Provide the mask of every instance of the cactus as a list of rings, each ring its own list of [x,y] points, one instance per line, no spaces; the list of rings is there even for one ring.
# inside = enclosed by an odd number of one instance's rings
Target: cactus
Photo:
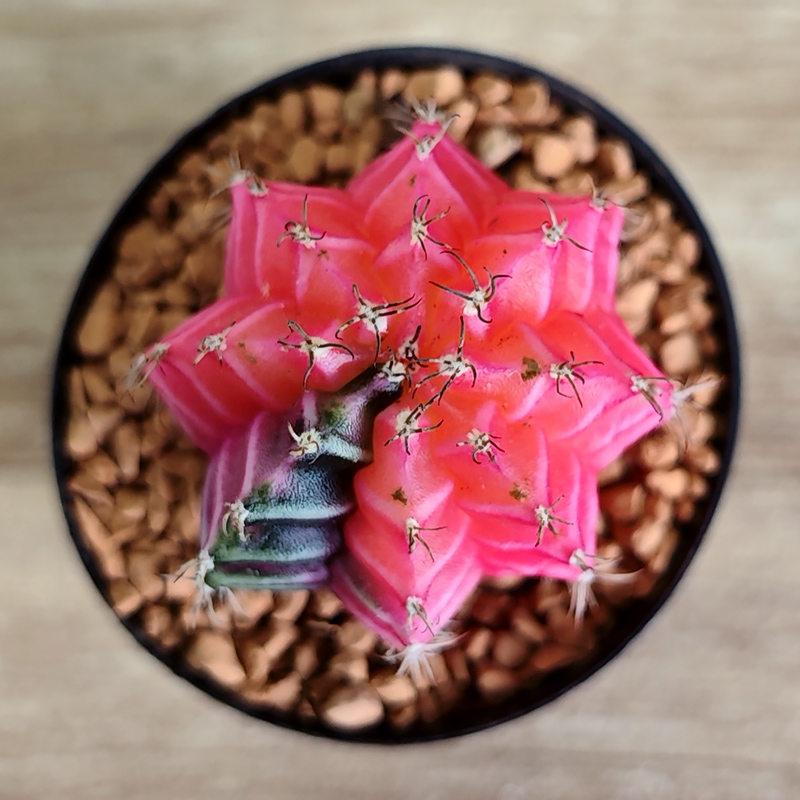
[[[569,197],[512,190],[446,135],[448,121],[425,107],[404,137],[341,190],[256,181],[240,172],[231,186],[232,216],[225,268],[226,295],[184,323],[136,360],[133,384],[149,377],[187,433],[213,457],[206,481],[197,577],[203,599],[214,589],[240,586],[307,587],[328,579],[348,609],[399,652],[403,669],[417,669],[426,652],[447,642],[449,621],[483,576],[546,576],[570,582],[576,618],[593,602],[592,582],[619,579],[612,564],[596,556],[597,473],[635,441],[674,415],[673,386],[636,344],[613,308],[623,210],[599,197]]]

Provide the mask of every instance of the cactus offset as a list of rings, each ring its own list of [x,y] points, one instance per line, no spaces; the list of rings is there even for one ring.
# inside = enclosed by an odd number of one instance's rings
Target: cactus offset
[[[255,182],[242,172],[231,189],[233,209],[225,269],[226,296],[196,315],[138,359],[134,384],[148,377],[193,439],[212,455],[204,496],[200,583],[208,587],[309,587],[329,579],[347,608],[400,653],[404,669],[416,669],[426,653],[447,642],[447,624],[483,575],[547,576],[571,582],[576,617],[593,601],[592,581],[616,578],[612,565],[595,555],[598,511],[597,473],[626,448],[673,415],[672,384],[640,349],[613,309],[623,211],[597,197],[565,197],[512,190],[446,135],[447,123],[426,107],[402,140],[364,169],[344,190]]]

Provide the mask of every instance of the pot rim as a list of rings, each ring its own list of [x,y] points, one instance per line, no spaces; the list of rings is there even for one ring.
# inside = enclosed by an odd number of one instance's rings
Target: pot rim
[[[377,728],[351,733],[317,725],[298,725],[295,719],[247,703],[240,695],[221,686],[145,635],[129,618],[116,617],[145,649],[175,673],[212,697],[254,717],[300,733],[351,742],[378,744],[420,743],[474,733],[517,718],[546,705],[595,674],[627,646],[663,606],[686,571],[708,529],[730,470],[737,437],[741,398],[740,347],[730,291],[712,241],[696,209],[670,169],[648,143],[614,113],[581,90],[541,70],[513,60],[459,48],[410,46],[361,50],[307,64],[270,79],[228,101],[180,136],[128,194],[105,228],[80,279],[64,323],[54,365],[51,398],[52,448],[55,476],[68,529],[84,567],[112,612],[105,579],[92,553],[84,543],[71,508],[71,495],[66,485],[69,461],[64,448],[68,395],[65,376],[77,357],[73,335],[99,283],[107,275],[119,233],[141,215],[143,201],[184,151],[194,148],[226,120],[240,115],[256,100],[273,99],[289,87],[319,82],[343,86],[364,69],[424,69],[452,65],[471,75],[487,71],[514,80],[539,79],[548,85],[552,97],[571,113],[586,113],[595,120],[600,133],[624,139],[654,187],[668,197],[701,244],[701,269],[711,276],[719,316],[713,325],[725,348],[722,359],[727,378],[720,397],[727,429],[721,441],[721,464],[707,497],[697,504],[702,512],[695,531],[682,536],[668,567],[650,593],[620,611],[617,623],[604,634],[602,647],[576,665],[553,671],[534,687],[515,693],[510,699],[469,715],[452,713],[440,723],[422,731],[394,732],[385,722]]]

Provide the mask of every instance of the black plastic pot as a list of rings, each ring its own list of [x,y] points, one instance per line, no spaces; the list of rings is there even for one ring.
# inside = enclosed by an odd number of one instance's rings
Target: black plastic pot
[[[135,638],[174,672],[217,699],[261,719],[312,734],[353,741],[393,744],[451,737],[481,730],[517,717],[549,703],[605,666],[636,636],[667,600],[691,561],[710,524],[730,468],[736,437],[740,398],[740,358],[734,314],[725,277],[708,234],[696,210],[670,170],[648,144],[606,108],[577,89],[529,66],[487,55],[460,50],[415,47],[358,52],[309,65],[273,79],[232,100],[178,140],[141,181],[115,215],[96,248],[81,279],[68,314],[56,360],[52,401],[53,449],[56,477],[70,533],[83,563],[104,598],[108,601],[106,582],[91,552],[86,548],[71,510],[67,482],[69,463],[64,447],[68,408],[66,378],[78,355],[74,349],[74,334],[98,286],[109,272],[119,234],[142,215],[146,200],[185,152],[194,148],[230,120],[245,113],[254,100],[273,100],[283,91],[318,81],[346,87],[363,68],[428,68],[451,64],[470,74],[487,71],[513,80],[537,78],[548,83],[552,97],[570,113],[584,112],[596,120],[599,133],[624,139],[630,145],[639,168],[647,174],[655,190],[672,202],[679,217],[698,235],[702,246],[701,272],[713,283],[712,301],[718,310],[715,327],[723,348],[718,358],[726,378],[725,387],[715,406],[721,433],[715,442],[722,454],[721,471],[711,481],[710,493],[700,503],[694,521],[685,529],[667,571],[650,595],[619,610],[617,623],[590,658],[577,665],[554,672],[531,689],[521,690],[508,700],[485,709],[450,713],[440,724],[399,734],[386,725],[362,733],[348,734],[318,725],[304,725],[251,705],[187,665],[184,661],[158,647],[127,619],[122,621]]]

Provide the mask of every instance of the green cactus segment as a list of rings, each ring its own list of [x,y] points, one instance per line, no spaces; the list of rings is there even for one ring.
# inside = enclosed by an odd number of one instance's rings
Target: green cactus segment
[[[305,463],[305,458],[287,470],[280,485],[275,481],[254,491],[242,501],[247,513],[247,530],[254,523],[270,521],[325,521],[345,514],[353,509],[354,503],[351,494],[352,478],[350,474],[352,468],[343,467],[340,460],[327,456],[320,456],[314,463]]]
[[[232,470],[222,461],[215,472],[219,486],[206,487],[217,496],[224,498],[227,515],[216,509],[217,534],[210,550],[215,565],[204,578],[210,587],[297,589],[322,585],[329,578],[326,562],[341,546],[341,521],[356,507],[352,487],[355,471],[372,460],[371,440],[375,416],[397,398],[401,389],[373,367],[334,394],[308,394],[263,442],[251,440],[263,429],[254,423],[243,435],[235,453],[256,449],[263,454],[263,467],[255,470],[260,485],[240,488],[246,492],[237,498],[225,485]]]

